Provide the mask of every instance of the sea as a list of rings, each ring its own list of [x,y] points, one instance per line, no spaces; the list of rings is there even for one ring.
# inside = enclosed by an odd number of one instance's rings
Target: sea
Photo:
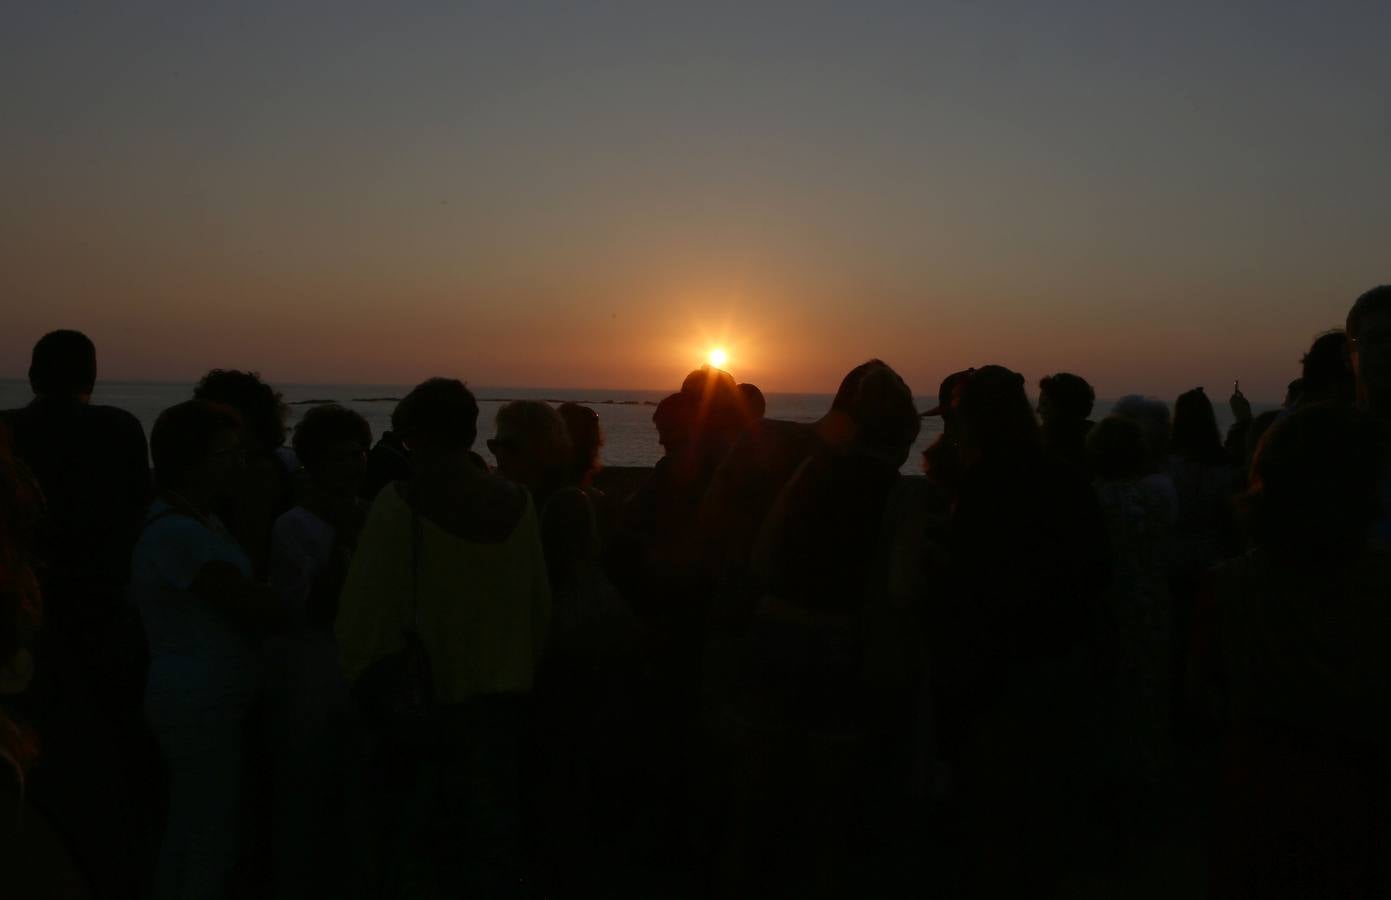
[[[541,400],[556,404],[570,400],[591,407],[598,414],[604,435],[601,463],[613,467],[651,466],[663,455],[651,417],[657,402],[671,391],[595,389],[568,389],[472,386],[480,407],[478,452],[493,463],[486,446],[498,408],[515,399]],[[315,404],[334,402],[360,412],[371,425],[374,437],[389,429],[391,414],[398,400],[409,391],[410,385],[354,384],[276,384],[289,406],[291,428],[299,415]],[[193,384],[170,382],[99,382],[91,402],[127,409],[141,422],[148,434],[160,411],[192,396]],[[770,393],[766,395],[768,418],[811,423],[826,413],[832,398],[830,394]],[[919,472],[921,451],[940,434],[942,425],[940,418],[925,418],[917,442],[902,470],[909,475]],[[27,380],[0,379],[0,410],[27,404],[32,397]],[[1232,421],[1225,403],[1218,403],[1216,411],[1223,434]],[[936,397],[917,397],[918,409],[925,410],[936,405]],[[1104,416],[1114,401],[1098,400],[1094,417]]]

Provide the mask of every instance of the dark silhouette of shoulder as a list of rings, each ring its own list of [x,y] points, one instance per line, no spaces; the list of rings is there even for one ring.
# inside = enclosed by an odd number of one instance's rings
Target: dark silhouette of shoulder
[[[453,481],[437,490],[423,491],[407,486],[399,487],[408,504],[425,519],[455,537],[477,543],[502,543],[507,541],[516,530],[533,501],[525,489],[499,478],[481,474],[477,477]]]
[[[126,560],[152,492],[146,439],[139,421],[126,410],[56,398],[37,398],[27,406],[4,413],[16,454],[35,476],[46,499],[40,551],[50,566],[101,575],[122,582]]]

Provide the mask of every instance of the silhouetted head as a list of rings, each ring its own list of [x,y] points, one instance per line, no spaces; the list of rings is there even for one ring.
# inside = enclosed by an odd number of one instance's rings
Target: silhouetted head
[[[1042,454],[1042,440],[1039,426],[1026,394],[1023,376],[1002,366],[989,365],[973,371],[961,384],[955,411],[960,423],[963,456],[969,466],[978,462],[1035,459]]]
[[[735,392],[736,386],[735,381],[730,373],[707,364],[689,373],[683,381],[680,392],[697,397],[703,397],[721,393],[727,394]]]
[[[1252,485],[1248,499],[1253,535],[1257,542],[1287,560],[1312,562],[1356,554],[1364,549],[1370,528],[1382,513],[1378,486],[1386,473],[1386,435],[1380,424],[1361,411],[1332,403],[1312,405],[1295,411],[1276,423],[1265,436],[1253,464]]]
[[[871,359],[854,367],[843,378],[834,396],[829,410],[818,422],[815,427],[823,441],[830,447],[846,449],[854,439],[855,426],[849,415],[849,410],[859,389],[861,383],[867,373],[887,366],[881,359]]]
[[[73,330],[56,330],[45,335],[34,345],[29,372],[29,382],[34,393],[41,396],[86,399],[90,397],[95,385],[97,370],[96,351],[93,342],[83,333]]]
[[[747,425],[744,401],[736,383],[729,373],[706,365],[690,373],[684,381],[680,393],[692,400],[693,437],[707,449],[716,454],[728,446]]]
[[[436,377],[417,385],[398,404],[392,415],[392,430],[413,453],[436,457],[462,455],[469,450],[477,436],[478,405],[472,392],[460,380]]]
[[[976,370],[973,368],[949,374],[940,384],[935,406],[920,414],[923,417],[941,417],[943,421],[942,435],[950,444],[950,450],[957,457],[956,461],[959,469],[961,451],[958,433],[959,429],[958,419],[956,412],[964,386]],[[940,448],[933,453],[939,457],[946,452],[946,448]],[[946,462],[939,458],[936,463],[939,471]],[[930,464],[925,449],[924,470]]]
[[[357,412],[336,404],[327,404],[310,408],[298,422],[293,434],[293,449],[307,472],[317,485],[335,493],[351,495],[356,493],[366,468],[366,457],[372,443],[371,428],[365,418]]]
[[[248,451],[254,452],[274,450],[284,444],[286,431],[285,423],[288,411],[281,394],[262,380],[257,372],[214,369],[207,373],[194,388],[194,399],[225,405],[237,411],[243,423],[243,441]]]
[[[498,472],[509,480],[527,487],[538,496],[552,489],[564,480],[564,473],[568,467],[571,447],[564,419],[550,404],[535,400],[516,400],[502,406],[496,416],[496,434],[487,444],[497,461]]]
[[[1181,394],[1175,403],[1172,427],[1171,449],[1173,454],[1188,460],[1209,463],[1225,462],[1226,458],[1213,406],[1203,389],[1199,387]]]
[[[876,358],[860,364],[848,372],[843,378],[833,399],[831,406],[831,411],[848,411],[850,405],[859,389],[859,385],[866,373],[876,368],[887,367],[884,362]]]
[[[939,387],[937,405],[919,415],[925,417],[940,416],[944,418],[944,424],[950,423],[954,415],[955,409],[959,401],[961,391],[965,384],[977,371],[973,368],[949,374],[941,383]]]
[[[163,411],[156,420],[150,435],[150,448],[156,483],[160,489],[177,493],[202,506],[223,498],[233,484],[245,461],[245,453],[241,442],[242,420],[236,410],[229,406],[196,399],[178,404]]]
[[[1391,412],[1391,285],[1382,285],[1366,292],[1357,299],[1347,316],[1346,331],[1349,344],[1351,365],[1356,381],[1358,402],[1384,416]]]
[[[1304,383],[1302,378],[1297,378],[1288,383],[1282,407],[1287,408],[1294,406],[1298,401],[1302,392]]]
[[[1147,474],[1149,465],[1149,451],[1144,430],[1136,421],[1120,416],[1112,415],[1105,418],[1089,431],[1086,441],[1086,446],[1090,470],[1099,479],[1118,481],[1134,481]]]
[[[659,402],[653,414],[653,420],[658,432],[658,440],[668,455],[677,455],[688,449],[692,443],[695,424],[695,409],[696,401],[690,395],[680,392],[668,396]]]
[[[1045,429],[1058,424],[1078,424],[1084,422],[1091,415],[1096,395],[1090,384],[1079,376],[1068,373],[1058,373],[1041,378],[1039,385],[1038,413]]]
[[[599,453],[604,441],[599,418],[593,409],[573,402],[561,403],[557,410],[564,422],[570,440],[570,450],[566,471],[566,482],[573,484],[588,484],[600,467]]]
[[[766,400],[761,390],[755,385],[751,383],[741,383],[736,386],[743,401],[745,417],[749,423],[756,423],[765,417],[766,411]]]
[[[881,363],[864,371],[842,411],[848,415],[854,426],[852,447],[856,452],[882,460],[897,469],[903,465],[921,426],[911,390],[901,377],[889,366]]]
[[[1326,400],[1351,403],[1355,401],[1356,389],[1350,361],[1347,333],[1341,329],[1327,332],[1316,338],[1309,350],[1301,359],[1302,373],[1302,391],[1307,402],[1318,402]]]
[[[1113,409],[1111,414],[1133,420],[1144,430],[1149,456],[1150,469],[1158,467],[1168,456],[1170,440],[1170,418],[1168,406],[1162,401],[1137,395],[1128,395],[1118,400]]]

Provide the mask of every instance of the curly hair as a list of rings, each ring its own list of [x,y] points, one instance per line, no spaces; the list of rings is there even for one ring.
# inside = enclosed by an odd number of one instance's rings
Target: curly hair
[[[220,404],[236,410],[242,420],[244,432],[265,449],[273,449],[284,445],[288,409],[281,394],[261,379],[259,373],[236,370],[212,369],[200,380],[194,390],[194,399]]]

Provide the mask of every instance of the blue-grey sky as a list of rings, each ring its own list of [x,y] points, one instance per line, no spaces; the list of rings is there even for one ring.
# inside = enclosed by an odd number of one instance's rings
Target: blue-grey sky
[[[1237,376],[1250,394],[1277,400],[1313,335],[1340,324],[1353,297],[1391,272],[1391,3],[686,3],[46,3],[11,3],[0,29],[0,282],[7,326],[0,331],[1,374],[22,374],[32,340],[51,327],[81,327],[96,338],[109,377],[188,378],[213,365],[256,368],[281,381],[399,382],[441,372],[493,384],[647,388],[673,384],[713,342],[728,344],[733,372],[773,390],[832,390],[842,371],[871,354],[888,359],[924,394],[949,370],[998,361],[1036,377],[1065,368],[1089,377],[1103,395],[1225,388]]]

